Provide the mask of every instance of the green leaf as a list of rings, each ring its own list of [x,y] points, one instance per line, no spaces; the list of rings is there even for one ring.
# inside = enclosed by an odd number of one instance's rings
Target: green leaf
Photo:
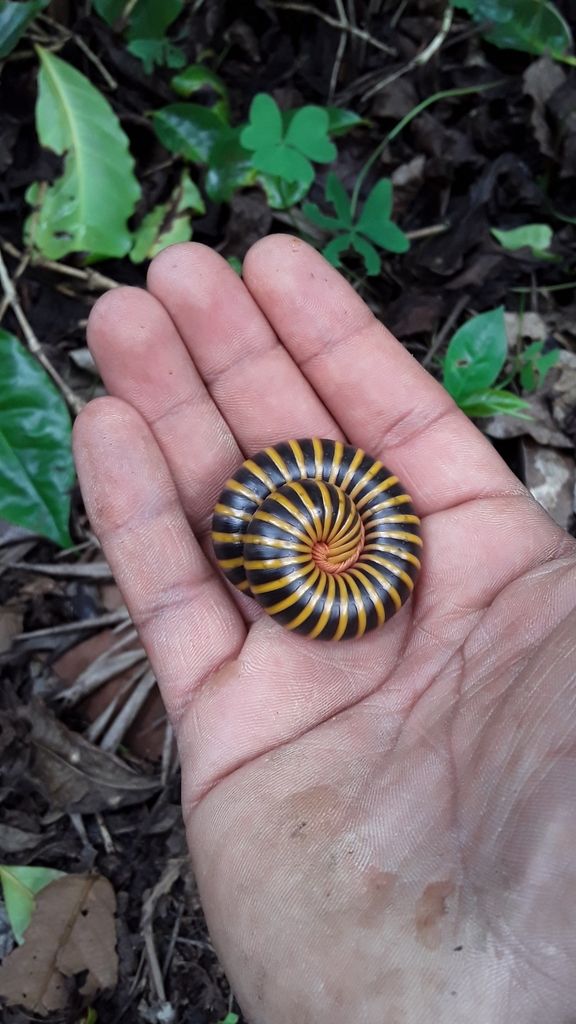
[[[360,217],[355,228],[385,249],[392,252],[401,253],[406,252],[410,246],[409,240],[399,227],[390,220],[390,214],[392,206],[392,185],[390,179],[380,179],[373,188],[366,200]]]
[[[243,129],[240,138],[241,143],[247,150],[259,150],[264,147],[272,147],[281,143],[283,134],[281,113],[273,98],[267,94],[261,93],[255,96],[251,104],[249,114],[249,125]]]
[[[354,232],[352,236],[352,240],[351,244],[358,254],[363,258],[368,276],[375,276],[380,273],[381,263],[380,257],[372,245],[358,234]]]
[[[532,419],[524,414],[524,410],[529,409],[529,404],[522,399],[510,392],[502,389],[488,389],[484,391],[474,392],[456,401],[459,406],[469,417],[484,417],[504,413],[524,419]]]
[[[187,99],[196,92],[205,88],[209,88],[220,97],[220,101],[215,104],[212,109],[222,120],[229,122],[229,110],[228,91],[222,79],[214,72],[200,64],[193,64],[172,78],[171,85],[175,92]]]
[[[0,875],[6,908],[9,920],[17,942],[22,945],[24,938],[24,933],[29,923],[35,907],[34,896],[47,885],[56,879],[64,876],[65,872],[50,868],[31,866],[0,865]]]
[[[207,163],[213,146],[222,135],[225,129],[221,119],[210,109],[193,103],[175,103],[153,113],[153,121],[155,132],[162,144],[170,151],[183,154],[187,159],[197,163]]]
[[[220,135],[217,139],[209,153],[208,168],[205,181],[205,187],[208,197],[215,203],[228,202],[236,189],[253,184],[257,173],[253,166],[251,156],[245,148],[240,143],[241,128],[233,128],[223,127]]]
[[[184,0],[146,0],[138,0],[130,16],[130,21],[127,36],[129,40],[136,39],[162,39],[167,29],[174,21],[182,11]]]
[[[533,253],[548,250],[553,237],[553,231],[549,225],[539,223],[526,225],[512,230],[500,230],[492,227],[491,232],[504,248],[511,251],[515,251],[524,247],[530,247]]]
[[[337,150],[334,144],[328,139],[329,119],[327,111],[322,108],[314,106],[307,106],[297,110],[288,127],[285,142],[298,150],[306,157],[320,163],[330,162],[336,158]]]
[[[192,236],[191,218],[188,211],[205,213],[205,206],[197,186],[190,178],[188,172],[184,170],[179,184],[173,191],[170,201],[156,207],[145,216],[134,237],[134,245],[129,257],[133,263],[138,263],[147,258],[151,259],[169,245],[178,242],[189,241]]]
[[[346,191],[337,177],[332,171],[327,176],[325,192],[325,197],[335,208],[337,215],[338,221],[342,226],[349,229],[352,227],[351,201]]]
[[[507,345],[503,306],[474,317],[457,330],[449,343],[444,364],[444,386],[460,406],[461,401],[475,392],[485,391],[496,380],[504,365],[507,353]]]
[[[70,507],[70,494],[75,478],[71,449],[71,421],[63,399],[44,371],[13,335],[0,328],[0,516],[11,522],[36,532],[67,548],[72,543],[68,530]]]
[[[314,169],[308,159],[299,152],[284,143],[259,149],[253,153],[252,162],[254,167],[269,174],[278,176],[289,182],[300,182],[310,187],[314,178]],[[241,139],[245,136],[243,132]]]
[[[235,256],[230,256],[227,261],[230,265],[238,275],[238,276],[242,277],[242,262],[239,258]]]
[[[482,34],[488,41],[501,48],[510,48],[536,54],[548,53],[553,57],[562,57],[572,45],[572,38],[570,28],[553,3],[542,0],[454,0],[454,5],[466,9],[477,23],[488,21],[492,23],[491,27]]]
[[[266,194],[268,205],[273,209],[286,209],[300,202],[308,192],[310,186],[307,181],[299,181],[289,182],[277,176],[270,175],[265,172],[259,172],[256,181],[260,183]]]
[[[325,108],[328,115],[329,121],[328,133],[333,136],[337,136],[342,135],[353,128],[360,125],[368,125],[370,122],[365,118],[360,117],[355,112],[339,108],[331,107]]]
[[[56,260],[71,252],[99,253],[101,257],[123,256],[130,249],[131,237],[126,224],[140,195],[140,187],[133,173],[134,161],[129,153],[128,140],[110,106],[99,91],[77,70],[44,49],[37,47],[41,62],[36,120],[38,134],[42,145],[64,156],[64,174],[46,190],[36,227],[35,245],[47,258]],[[33,187],[28,201],[35,202],[38,194],[37,187]]]
[[[317,205],[318,204],[308,203],[302,207],[302,211],[309,220],[320,227],[331,231],[335,231],[341,227],[347,227],[348,225],[342,223],[338,218],[330,217],[322,213]]]
[[[111,28],[120,16],[125,5],[125,0],[93,0],[93,5],[98,14],[104,19]]]
[[[7,0],[0,0],[0,58],[6,57],[14,48],[28,26],[40,11],[47,6],[50,0],[30,0],[30,2],[7,2]]]
[[[348,232],[337,236],[328,243],[321,252],[325,258],[335,267],[340,268],[342,264],[339,257],[352,246],[354,239],[354,232]]]
[[[152,74],[155,66],[183,67],[186,61],[184,53],[178,48],[174,46],[166,39],[154,39],[145,38],[141,39],[134,39],[127,44],[127,50],[142,61],[146,74]]]

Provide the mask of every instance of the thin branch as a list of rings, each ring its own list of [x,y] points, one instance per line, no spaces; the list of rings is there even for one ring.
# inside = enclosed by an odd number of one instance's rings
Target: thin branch
[[[92,62],[106,82],[110,89],[115,90],[119,85],[97,56],[80,36],[75,33],[65,28],[49,16],[44,14],[39,14],[38,19],[46,23],[60,35],[60,45],[66,41],[73,40],[91,62]]]
[[[359,28],[352,26],[346,20],[344,23],[319,10],[313,6],[305,3],[292,2],[294,0],[268,0],[268,5],[275,8],[296,10],[317,16],[331,26],[342,31],[345,31],[354,36],[363,40],[372,46],[382,51],[391,56],[396,56],[396,51],[390,47],[376,39],[369,33]]]
[[[90,268],[83,269],[67,265],[56,261],[48,260],[38,253],[34,253],[30,255],[29,265],[52,271],[85,282],[89,290],[100,291],[106,291],[121,287],[120,283]],[[8,254],[17,259],[23,258],[23,254],[11,243],[0,239],[0,245]]]
[[[87,403],[74,392],[51,363],[45,354],[38,340],[21,307],[16,291],[12,283],[0,251],[0,283],[5,294],[8,299],[25,338],[28,349],[36,358],[52,379],[61,392],[71,411],[76,416]]]
[[[444,233],[450,229],[451,225],[447,223],[437,223],[439,224],[432,225],[411,231],[405,232],[406,237],[413,241],[438,235]]]
[[[440,49],[450,31],[453,18],[453,9],[450,4],[445,10],[440,30],[427,47],[417,55],[403,67],[387,76],[363,94],[360,98],[360,103],[365,103],[392,82],[403,76],[418,67],[425,65]]]

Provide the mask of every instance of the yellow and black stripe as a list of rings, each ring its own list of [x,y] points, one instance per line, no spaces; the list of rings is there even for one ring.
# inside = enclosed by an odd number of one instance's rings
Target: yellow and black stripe
[[[389,619],[411,595],[420,567],[420,521],[396,476],[363,451],[336,441],[315,438],[289,441],[267,448],[246,461],[227,483],[214,510],[212,534],[216,557],[227,578],[238,588],[251,596],[284,627],[304,636],[330,640],[358,637]],[[314,555],[317,543],[322,541],[334,570],[323,571]],[[339,573],[337,563],[345,561],[358,545],[362,545],[355,563]]]

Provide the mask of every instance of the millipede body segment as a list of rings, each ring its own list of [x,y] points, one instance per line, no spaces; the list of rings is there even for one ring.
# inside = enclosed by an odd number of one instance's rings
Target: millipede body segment
[[[267,448],[245,461],[225,486],[214,511],[212,535],[216,556],[225,575],[238,589],[254,597],[267,612],[287,629],[307,637],[331,640],[359,637],[388,620],[409,597],[420,568],[420,522],[397,477],[365,452],[337,441],[314,438],[288,441]]]

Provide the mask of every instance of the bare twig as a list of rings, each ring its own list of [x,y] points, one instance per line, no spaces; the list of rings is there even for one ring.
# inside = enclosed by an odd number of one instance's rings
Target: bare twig
[[[132,693],[99,744],[102,750],[112,753],[116,751],[127,731],[133,723],[149,694],[156,684],[155,674],[148,668],[138,682]]]
[[[467,294],[463,294],[457,301],[422,361],[422,365],[427,368],[434,356],[441,348],[468,302],[471,297]]]
[[[369,33],[364,30],[350,25],[347,20],[343,22],[334,18],[311,5],[305,3],[293,2],[293,0],[268,0],[269,6],[281,9],[288,9],[295,10],[314,15],[318,17],[334,28],[344,31],[365,41],[370,45],[392,56],[396,55],[395,50],[376,39]]]
[[[417,240],[438,235],[444,233],[449,230],[451,225],[446,223],[441,223],[406,232],[405,233],[406,237],[412,240]]]
[[[126,608],[121,608],[116,611],[60,625],[17,634],[13,641],[28,641],[45,637],[71,634],[81,631],[89,631],[95,629],[102,629],[119,623],[129,619]]]
[[[360,103],[365,103],[391,83],[416,68],[424,65],[436,54],[443,44],[451,28],[453,16],[453,7],[449,4],[444,13],[440,30],[424,50],[419,53],[403,67],[391,73],[364,93],[360,98]]]
[[[185,870],[188,862],[187,858],[169,859],[163,874],[143,903],[140,926],[144,938],[146,955],[151,977],[160,1006],[161,1019],[165,1022],[173,1020],[175,1015],[173,1008],[167,1000],[162,971],[159,963],[154,940],[153,920],[156,906],[160,898],[170,892],[174,884]]]
[[[166,719],[164,740],[163,745],[161,763],[161,785],[165,786],[169,778],[172,761],[172,755],[174,743],[174,733],[170,721]]]
[[[28,349],[36,358],[52,379],[61,392],[71,411],[77,416],[86,403],[78,396],[74,392],[51,363],[45,354],[37,338],[22,309],[15,289],[10,278],[1,253],[0,254],[0,281],[4,293],[8,299],[25,338]]]
[[[347,35],[345,31],[342,31],[340,36],[332,70],[329,87],[328,98],[328,103],[329,105],[333,104],[337,85],[338,77],[347,41]]]
[[[106,562],[102,561],[76,565],[66,564],[13,562],[6,563],[9,568],[27,571],[58,578],[68,578],[85,579],[97,581],[113,581],[114,577],[112,571]]]
[[[46,259],[38,253],[31,253],[29,261],[30,265],[62,274],[63,275],[84,281],[90,290],[105,291],[121,287],[120,283],[90,268],[82,269]],[[20,259],[24,256],[16,247],[9,242],[0,239],[0,245],[3,250],[16,259]]]
[[[94,65],[104,79],[109,88],[113,90],[117,89],[118,84],[113,77],[100,60],[81,37],[74,32],[70,31],[49,16],[44,14],[38,14],[38,19],[46,23],[60,35],[60,44],[72,39],[86,56]]]

